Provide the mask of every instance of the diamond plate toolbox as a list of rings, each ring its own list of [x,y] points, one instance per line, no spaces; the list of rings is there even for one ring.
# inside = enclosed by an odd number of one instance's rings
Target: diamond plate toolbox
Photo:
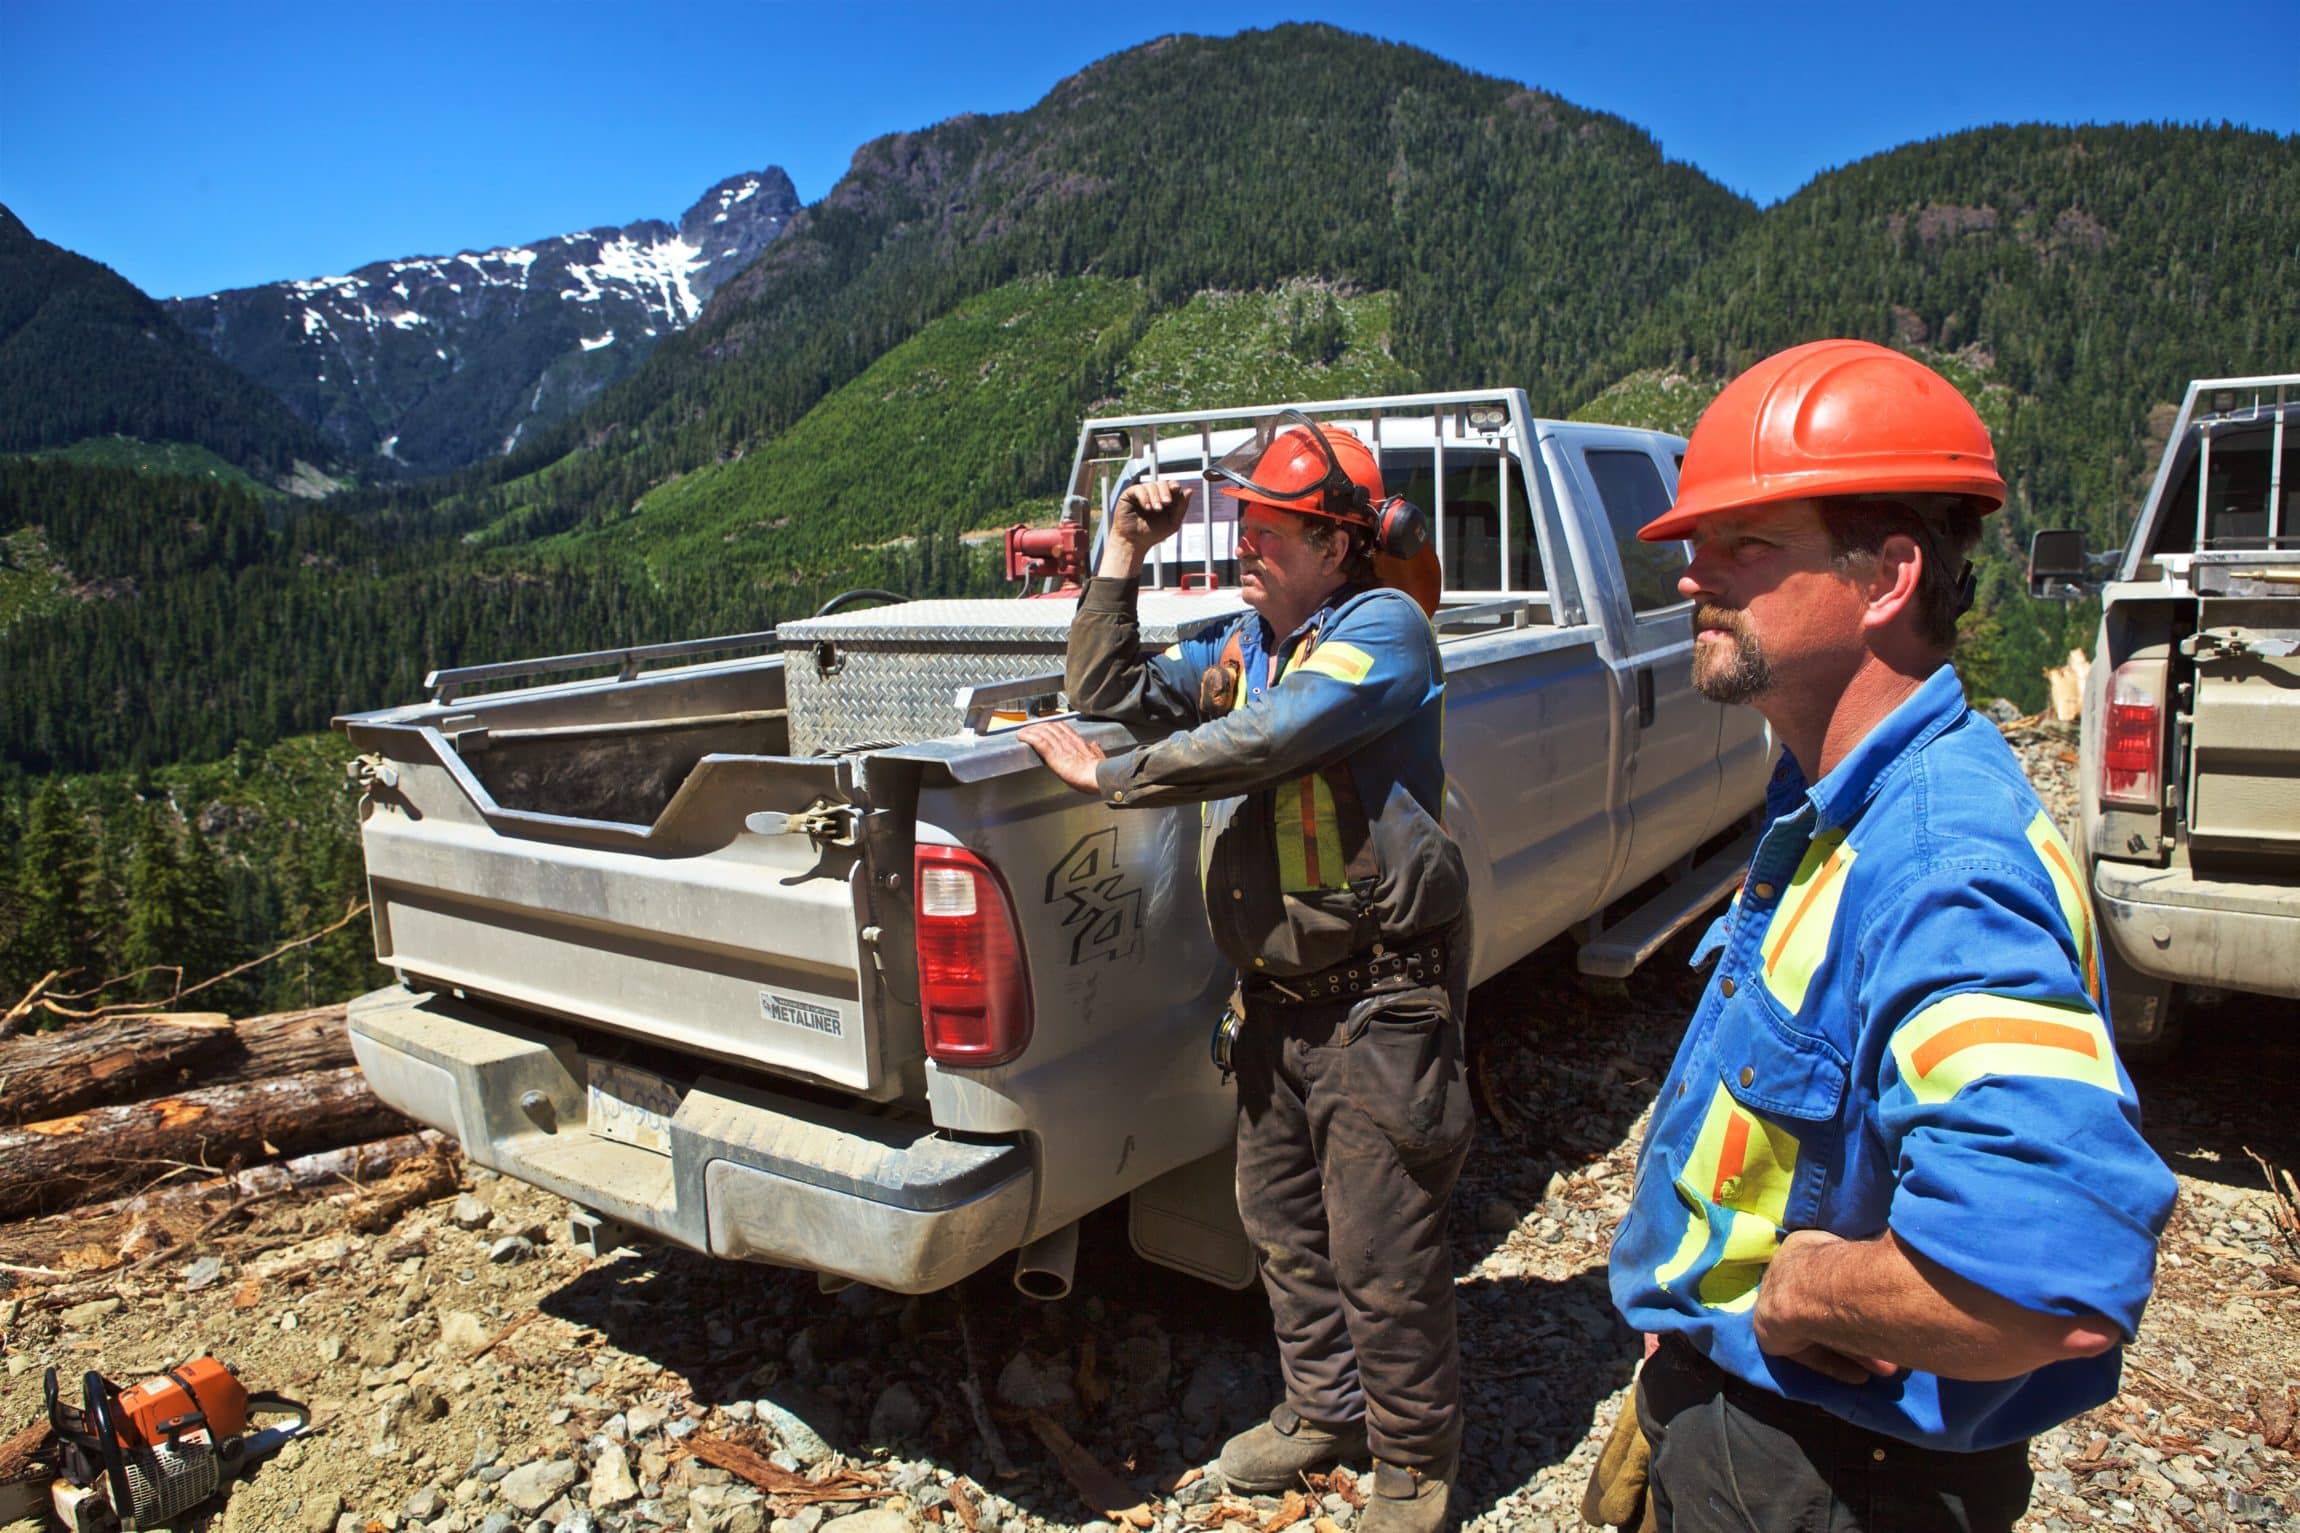
[[[777,636],[784,653],[792,756],[833,753],[861,746],[910,743],[959,733],[965,722],[956,698],[964,688],[1048,675],[1047,693],[1059,693],[1067,638],[1078,604],[1071,598],[996,598],[916,601],[777,624]],[[1137,613],[1145,648],[1160,649],[1244,611],[1235,591],[1196,593],[1143,590]]]

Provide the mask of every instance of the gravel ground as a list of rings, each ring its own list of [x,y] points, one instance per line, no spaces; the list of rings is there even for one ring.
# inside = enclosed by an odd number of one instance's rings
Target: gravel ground
[[[236,1233],[146,1267],[71,1308],[32,1286],[0,1295],[2,1429],[36,1418],[44,1364],[132,1380],[206,1349],[235,1362],[252,1385],[309,1399],[319,1425],[180,1526],[212,1533],[642,1533],[810,1533],[835,1518],[834,1531],[1103,1529],[1060,1465],[1066,1442],[1142,1499],[1135,1525],[1169,1532],[1234,1523],[1266,1533],[1346,1530],[1362,1496],[1346,1472],[1284,1499],[1228,1500],[1197,1469],[1276,1395],[1276,1367],[1260,1299],[1217,1291],[1133,1260],[1114,1213],[1088,1221],[1073,1297],[1053,1306],[1022,1300],[999,1270],[915,1299],[659,1250],[586,1261],[563,1243],[564,1204],[515,1183],[467,1171],[463,1193],[416,1210],[379,1235],[348,1234],[335,1202],[276,1206]],[[1483,1122],[1454,1216],[1470,1422],[1456,1510],[1473,1530],[1572,1528],[1587,1468],[1622,1402],[1638,1349],[1606,1302],[1605,1245],[1625,1203],[1644,1112],[1698,988],[1670,953],[1626,985],[1587,985],[1553,948],[1484,986],[1473,999],[1506,1120]],[[2153,1304],[2117,1400],[2037,1442],[2038,1493],[2025,1527],[2190,1530],[2300,1525],[2300,1250],[2257,1162],[2300,1167],[2300,1008],[2241,1000],[2191,1018],[2189,1049],[2169,1065],[2138,1071],[2151,1137],[2182,1182]],[[2056,810],[2073,810],[2067,730],[2008,730]],[[760,1454],[771,1493],[728,1471],[723,1443]]]

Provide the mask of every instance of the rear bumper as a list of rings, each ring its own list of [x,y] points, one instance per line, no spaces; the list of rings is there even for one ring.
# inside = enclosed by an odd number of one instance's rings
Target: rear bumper
[[[2200,879],[2184,868],[2150,868],[2096,859],[2092,864],[2098,919],[2124,961],[2140,972],[2181,983],[2300,998],[2300,889]]]
[[[349,1021],[354,1053],[380,1099],[411,1117],[456,1136],[470,1159],[669,1242],[713,1255],[813,1269],[905,1293],[944,1287],[1021,1244],[1033,1203],[1035,1176],[1029,1151],[1019,1142],[962,1143],[941,1136],[929,1126],[828,1108],[706,1075],[685,1092],[669,1124],[669,1155],[596,1136],[588,1128],[587,1064],[575,1040],[470,1002],[393,986],[353,1001]]]

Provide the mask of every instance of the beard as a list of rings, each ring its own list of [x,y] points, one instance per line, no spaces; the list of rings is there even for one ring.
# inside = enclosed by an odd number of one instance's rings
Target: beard
[[[1739,611],[1701,603],[1695,607],[1692,620],[1697,632],[1703,628],[1718,628],[1732,635],[1730,650],[1722,652],[1718,643],[1696,644],[1692,664],[1693,686],[1707,699],[1724,704],[1748,704],[1772,686],[1773,678],[1770,663]]]

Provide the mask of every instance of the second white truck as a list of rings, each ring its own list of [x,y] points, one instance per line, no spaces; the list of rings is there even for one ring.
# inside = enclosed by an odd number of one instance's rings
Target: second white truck
[[[353,1005],[353,1045],[383,1100],[456,1136],[472,1159],[576,1202],[579,1237],[605,1248],[635,1235],[915,1293],[1014,1255],[1026,1291],[1063,1293],[1081,1216],[1128,1196],[1132,1244],[1145,1257],[1232,1286],[1251,1280],[1230,1182],[1233,1094],[1207,1050],[1230,978],[1206,935],[1196,809],[1115,812],[1062,786],[1010,732],[1025,717],[1056,711],[1072,597],[1047,593],[1009,600],[923,601],[832,612],[767,634],[439,673],[425,701],[336,720],[354,744],[378,956],[401,980]],[[1688,604],[1674,588],[1685,550],[1634,537],[1672,499],[1682,441],[1660,433],[1535,419],[1520,391],[1345,400],[1299,407],[1374,444],[1388,485],[1431,512],[1447,582],[1438,624],[1447,674],[1447,822],[1471,868],[1477,981],[1570,931],[1586,970],[1620,975],[1736,885],[1774,747],[1759,715],[1710,703],[1691,688]],[[1244,436],[1257,408],[1087,421],[1073,465],[1065,527],[1035,541],[1083,557],[1089,518],[1139,476],[1196,474]],[[1157,645],[1233,614],[1235,502],[1213,494],[1145,572],[1144,640]],[[1114,752],[1134,742],[1118,724],[1082,726]]]

